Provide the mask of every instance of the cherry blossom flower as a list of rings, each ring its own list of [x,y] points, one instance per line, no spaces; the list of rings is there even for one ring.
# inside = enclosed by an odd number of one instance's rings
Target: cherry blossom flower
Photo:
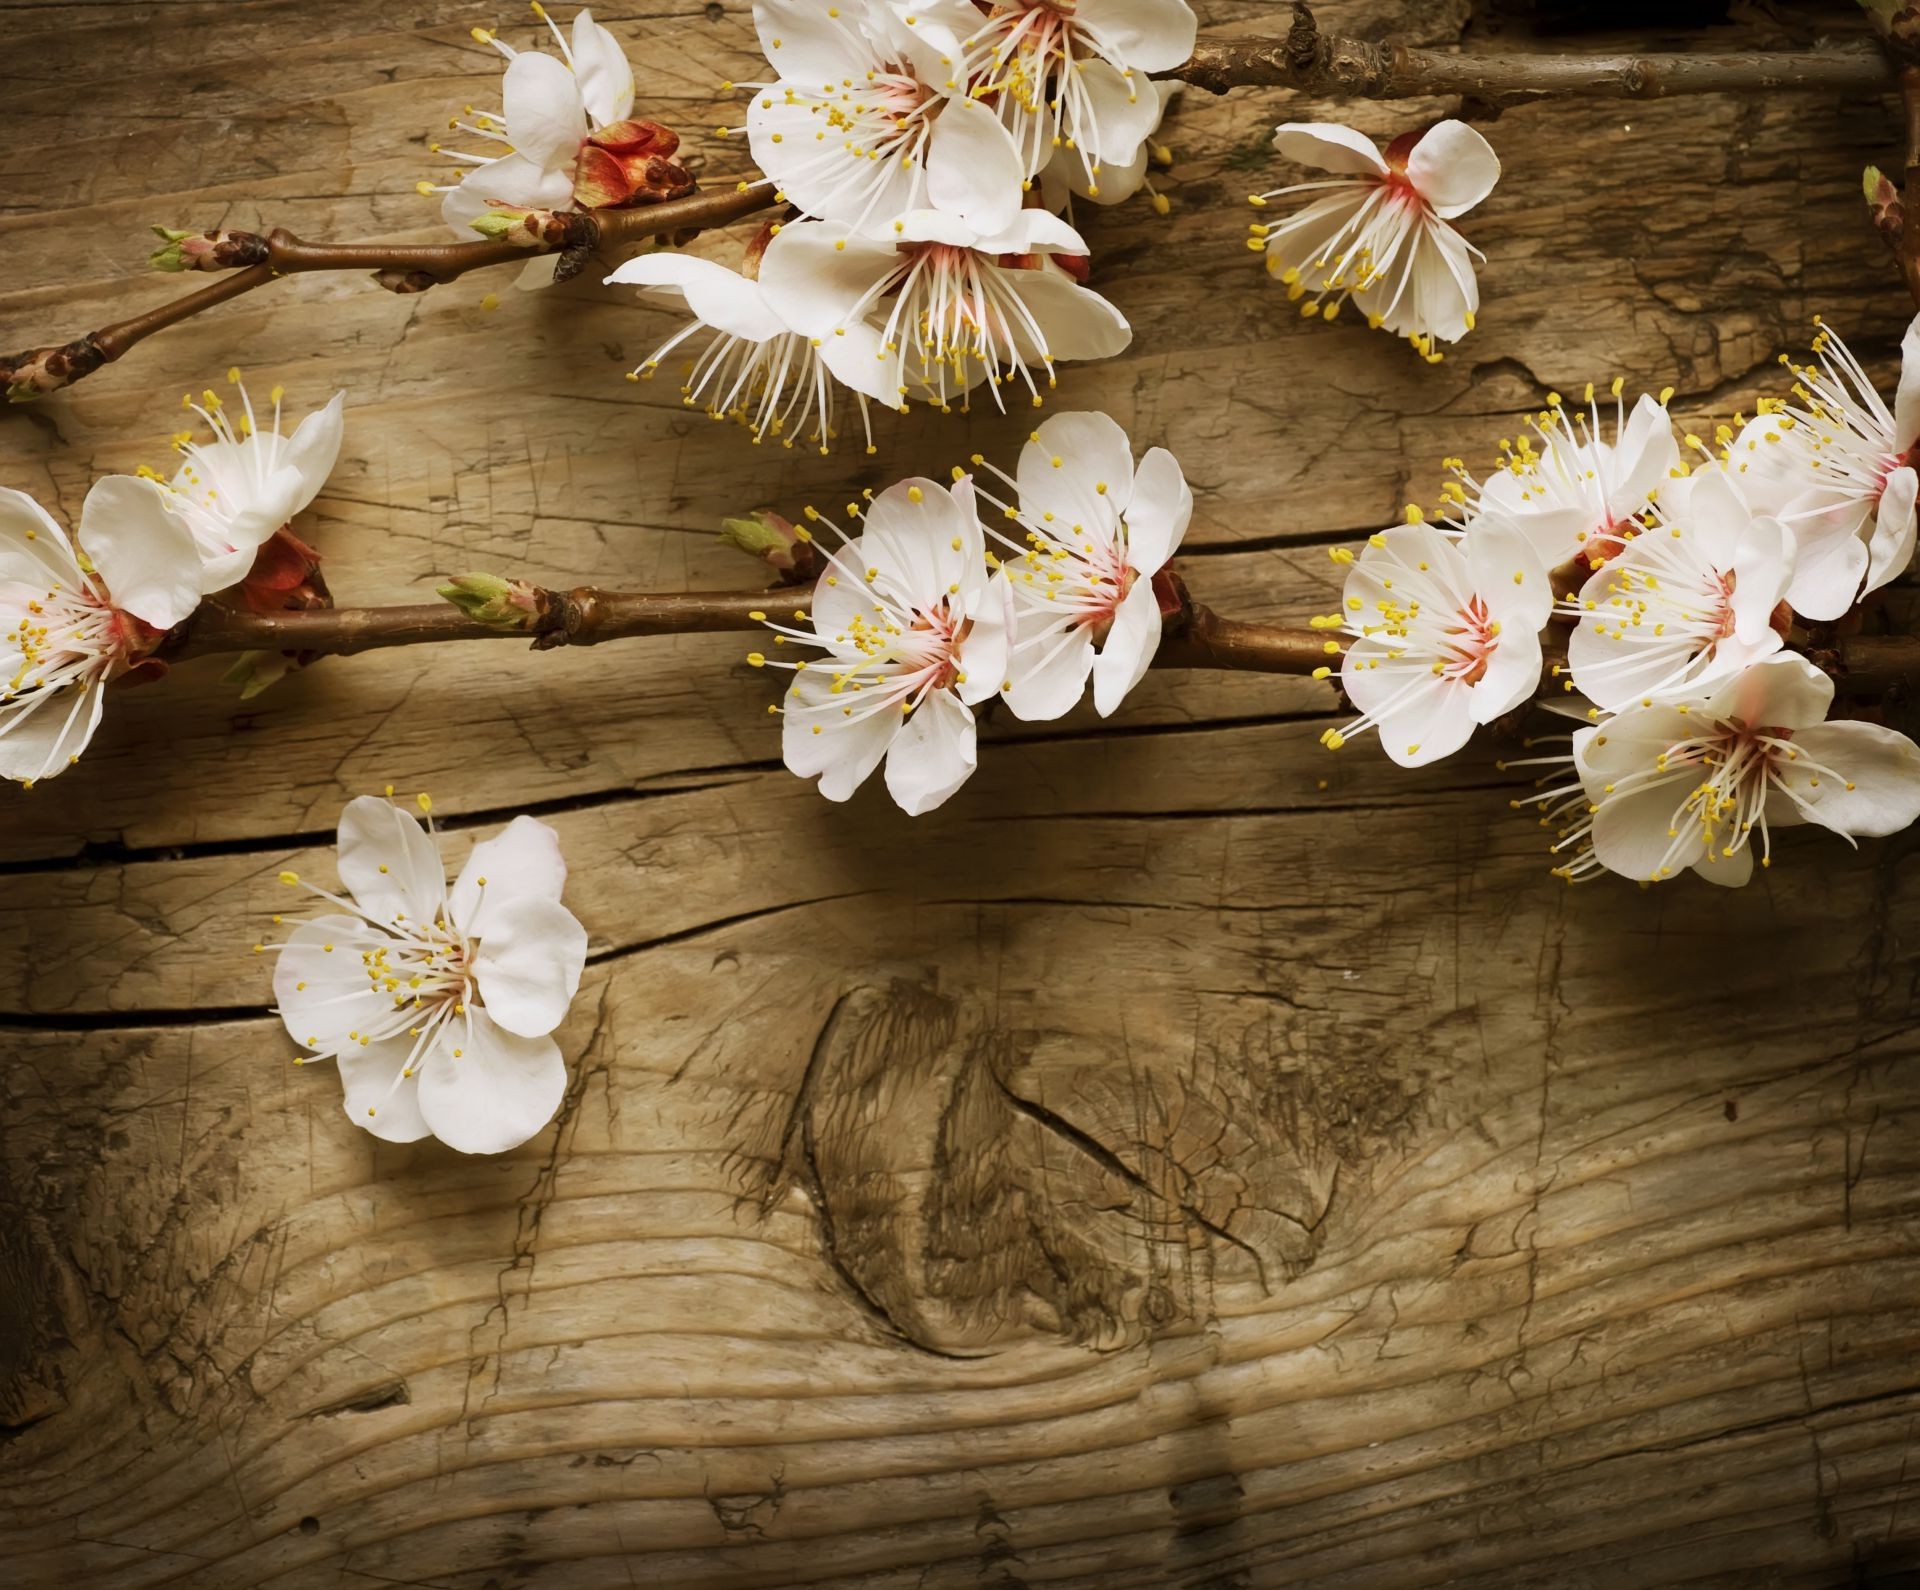
[[[1657,398],[1643,393],[1629,413],[1624,405],[1622,378],[1612,382],[1614,440],[1604,440],[1601,412],[1589,383],[1583,406],[1569,412],[1557,393],[1549,394],[1548,407],[1528,421],[1540,445],[1523,432],[1515,442],[1503,444],[1506,457],[1485,481],[1475,481],[1458,459],[1450,462],[1461,483],[1450,496],[1469,513],[1492,510],[1512,520],[1527,536],[1541,562],[1551,569],[1576,558],[1608,558],[1672,479],[1684,473],[1666,404],[1671,388]]]
[[[1405,337],[1430,363],[1441,358],[1435,343],[1456,341],[1473,328],[1480,299],[1472,259],[1482,256],[1449,223],[1487,198],[1500,174],[1499,161],[1483,136],[1460,121],[1444,120],[1423,131],[1394,139],[1383,156],[1371,139],[1351,128],[1332,123],[1287,123],[1276,129],[1274,147],[1286,158],[1333,175],[1252,197],[1256,208],[1298,192],[1318,195],[1300,211],[1277,224],[1254,224],[1250,247],[1265,253],[1268,270],[1283,281],[1304,315],[1333,319],[1349,296],[1373,324]]]
[[[568,872],[554,830],[531,817],[518,816],[498,836],[477,844],[449,890],[435,831],[389,800],[363,796],[347,804],[338,827],[339,895],[283,873],[280,877],[334,906],[331,913],[301,922],[278,949],[273,990],[285,1029],[302,1046],[338,1064],[348,1118],[383,1140],[408,1143],[430,1135],[465,1153],[498,1153],[527,1141],[553,1118],[566,1088],[566,1064],[551,1034],[563,1021],[579,984],[587,948],[586,930],[559,901]]]
[[[1182,65],[1192,55],[1197,29],[1196,15],[1185,0],[998,0],[965,38],[966,74],[973,93],[996,102],[1028,175],[1039,172],[1060,149],[1079,162],[1089,197],[1100,198],[1106,167],[1130,168],[1159,122],[1162,104],[1147,75]]]
[[[1633,706],[1596,726],[1575,732],[1570,759],[1577,783],[1536,797],[1548,810],[1548,823],[1571,818],[1551,848],[1573,858],[1555,871],[1572,881],[1605,869],[1645,882],[1662,882],[1688,867],[1717,885],[1739,886],[1750,880],[1758,847],[1760,866],[1771,865],[1771,830],[1809,822],[1853,838],[1895,833],[1920,817],[1920,746],[1884,726],[1854,721],[1826,722],[1834,692],[1832,680],[1799,655],[1780,653],[1757,662],[1701,699]]]
[[[1543,669],[1539,634],[1554,604],[1546,572],[1519,527],[1497,515],[1484,515],[1461,537],[1423,523],[1395,527],[1375,536],[1347,572],[1341,616],[1315,622],[1324,629],[1342,625],[1353,638],[1340,667],[1341,686],[1362,715],[1343,729],[1325,731],[1321,743],[1337,750],[1358,734],[1377,727],[1387,756],[1404,767],[1424,766],[1463,747],[1476,725],[1490,722],[1530,698]]]
[[[271,389],[271,428],[262,432],[250,397],[236,369],[228,371],[228,381],[238,389],[241,409],[236,417],[210,389],[195,403],[190,395],[182,401],[214,432],[211,442],[196,442],[188,431],[173,439],[184,460],[168,484],[171,508],[186,521],[205,563],[205,589],[217,591],[246,578],[261,548],[314,500],[335,467],[344,434],[344,392],[336,393],[325,407],[306,416],[289,436],[281,435],[283,388]]]
[[[746,274],[700,258],[668,252],[647,253],[618,266],[606,283],[639,286],[647,299],[688,312],[691,320],[630,374],[633,379],[649,380],[662,361],[686,342],[700,349],[683,367],[682,401],[716,419],[730,418],[747,427],[756,444],[771,437],[788,448],[802,441],[826,454],[837,436],[836,415],[849,389],[858,405],[868,453],[874,452],[867,406],[870,398],[892,407],[899,401],[886,381],[878,334],[862,322],[831,338],[809,337],[795,331],[774,311],[758,277],[766,265],[759,249],[749,249]]]
[[[204,593],[202,560],[186,523],[170,510],[164,490],[149,479],[112,475],[95,483],[82,506],[78,547],[44,509],[22,492],[0,487],[0,776],[27,784],[58,775],[79,758],[99,726],[105,684],[146,660],[169,628],[188,618]]]
[[[1152,580],[1177,548],[1192,516],[1192,495],[1172,454],[1161,448],[1150,449],[1136,468],[1127,434],[1104,413],[1063,413],[1044,422],[1023,450],[1014,480],[1018,509],[988,497],[1027,531],[1025,544],[997,536],[1010,550],[994,583],[1003,588],[1014,626],[1004,696],[1015,715],[1028,720],[1058,719],[1079,701],[1091,675],[1097,712],[1109,716],[1149,668],[1161,640],[1162,615]]]
[[[535,50],[517,51],[485,29],[473,29],[474,37],[506,58],[501,110],[465,108],[470,120],[452,117],[448,128],[499,148],[495,154],[466,153],[433,144],[431,151],[467,168],[453,185],[418,184],[422,194],[443,193],[442,218],[461,236],[470,236],[474,223],[496,208],[512,210],[613,207],[679,196],[692,190],[692,178],[672,160],[679,137],[656,123],[633,120],[634,75],[616,39],[584,9],[575,15],[569,39],[537,2],[532,9],[547,25],[561,53],[558,57]],[[560,256],[547,253],[528,260],[517,285],[531,289],[552,284]]]
[[[954,216],[921,210],[891,221],[882,238],[867,238],[843,223],[806,222],[785,226],[769,245],[762,280],[768,303],[786,323],[813,339],[855,336],[863,322],[877,328],[882,342],[878,361],[900,406],[915,396],[944,407],[987,381],[997,406],[1004,408],[1003,386],[1024,386],[1038,407],[1042,385],[1053,387],[1055,361],[1112,357],[1128,345],[1132,330],[1116,308],[1053,265],[1053,256],[1085,256],[1086,244],[1068,224],[1044,210],[1026,209],[1003,234],[986,236]]]
[[[1153,94],[1158,104],[1153,126],[1130,160],[1104,164],[1096,180],[1090,176],[1080,151],[1063,146],[1055,150],[1051,159],[1041,168],[1038,178],[1045,207],[1072,220],[1072,203],[1081,198],[1105,207],[1122,203],[1145,189],[1157,214],[1169,215],[1172,202],[1156,188],[1149,174],[1153,165],[1164,167],[1172,165],[1172,152],[1154,139],[1184,84],[1176,80],[1148,79],[1140,92]]]
[[[836,6],[812,0],[756,0],[753,13],[762,49],[779,74],[775,82],[754,88],[745,128],[754,160],[788,200],[810,216],[865,229],[917,209],[942,210],[992,234],[1013,223],[1027,174],[1012,138],[993,110],[967,92],[960,38],[981,16],[967,0],[939,0],[905,7],[855,0]]]
[[[1798,548],[1788,602],[1803,617],[1823,622],[1841,617],[1856,601],[1906,572],[1916,545],[1916,501],[1920,485],[1920,317],[1915,318],[1903,338],[1901,374],[1893,410],[1889,410],[1858,361],[1838,335],[1821,324],[1812,347],[1817,362],[1794,367],[1793,401],[1776,401],[1743,427],[1728,449],[1727,467],[1749,478],[1751,491],[1794,532]]]
[[[862,533],[827,555],[829,570],[816,586],[804,627],[775,623],[776,642],[819,647],[822,657],[791,663],[751,654],[752,664],[790,669],[794,675],[783,706],[783,759],[796,776],[819,779],[820,792],[833,801],[846,801],[884,758],[887,791],[909,816],[935,809],[957,790],[977,765],[973,707],[998,692],[1006,676],[1009,620],[1003,587],[990,585],[971,478],[958,471],[950,490],[924,478],[903,481],[874,498],[864,512]],[[810,509],[808,520],[835,526]]]
[[[1753,514],[1725,473],[1706,471],[1677,483],[1644,528],[1621,528],[1621,550],[1613,557],[1595,560],[1595,571],[1564,610],[1580,619],[1569,643],[1569,665],[1578,690],[1602,709],[1619,710],[1637,700],[1694,696],[1780,648],[1783,638],[1773,619],[1791,578],[1794,539],[1777,518]]]

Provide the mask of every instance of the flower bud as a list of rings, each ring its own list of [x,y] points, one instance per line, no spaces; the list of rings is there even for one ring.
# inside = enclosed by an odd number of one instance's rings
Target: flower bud
[[[683,197],[694,191],[695,183],[690,173],[672,157],[680,144],[677,133],[652,121],[626,120],[596,130],[583,141],[576,159],[573,184],[575,201],[585,208],[637,207]]]
[[[747,517],[723,519],[720,537],[723,543],[762,561],[781,575],[781,584],[803,584],[816,580],[823,571],[823,561],[815,546],[799,537],[792,523],[771,509],[760,509]]]
[[[257,234],[239,231],[220,231],[198,234],[156,226],[151,229],[164,245],[149,256],[150,267],[163,272],[216,271],[264,263],[270,258],[270,248],[266,239]]]
[[[1868,165],[1863,172],[1863,195],[1868,205],[1873,224],[1890,246],[1898,247],[1903,224],[1903,198],[1900,188],[1877,167]]]
[[[509,632],[532,630],[542,608],[540,589],[523,580],[509,580],[486,573],[470,573],[451,578],[448,583],[437,588],[437,593],[469,618]]]
[[[237,588],[242,602],[251,611],[266,614],[289,611],[311,611],[329,608],[334,604],[320,569],[320,555],[284,526],[260,546],[250,570]]]

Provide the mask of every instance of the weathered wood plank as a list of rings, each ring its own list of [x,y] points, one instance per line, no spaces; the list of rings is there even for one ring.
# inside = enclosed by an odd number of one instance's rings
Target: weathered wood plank
[[[1418,775],[1313,744],[1331,703],[1307,681],[1153,676],[1115,720],[990,726],[979,777],[937,817],[909,823],[873,792],[833,809],[778,769],[766,687],[724,636],[528,658],[510,643],[330,662],[241,707],[206,663],[121,699],[81,768],[30,795],[0,790],[0,1019],[10,1057],[0,1115],[0,1536],[23,1583],[235,1585],[1188,1586],[1831,1582],[1920,1571],[1913,1465],[1920,1177],[1914,1122],[1915,844],[1794,840],[1747,893],[1558,887],[1488,751]],[[1058,406],[1099,406],[1184,459],[1199,496],[1188,581],[1223,611],[1298,620],[1335,588],[1324,550],[1432,497],[1443,455],[1485,456],[1546,394],[1624,373],[1703,426],[1750,402],[1819,311],[1885,370],[1906,311],[1854,198],[1861,164],[1893,157],[1888,107],[1778,101],[1523,107],[1489,124],[1509,177],[1468,228],[1488,254],[1481,328],[1437,369],[1353,325],[1303,325],[1240,245],[1244,191],[1278,181],[1263,138],[1285,101],[1189,97],[1174,126],[1173,217],[1129,209],[1082,218],[1137,341],[1125,359],[1063,374]],[[157,457],[173,395],[240,365],[311,400],[344,385],[355,402],[342,468],[306,523],[343,601],[417,600],[438,573],[477,566],[667,590],[745,581],[707,533],[730,510],[824,502],[980,451],[1009,463],[1032,416],[882,417],[880,458],[760,451],[620,375],[667,331],[665,318],[585,284],[485,311],[478,282],[400,302],[354,281],[282,282],[0,427],[0,477],[74,513],[93,475]],[[413,185],[430,126],[492,76],[466,4],[188,4],[16,10],[8,146],[0,152],[0,347],[82,329],[177,292],[137,273],[144,224],[287,224],[318,236],[435,235]],[[563,832],[595,962],[564,1036],[575,1078],[557,1125],[500,1161],[374,1143],[344,1118],[332,1076],[295,1067],[249,945],[286,900],[279,869],[331,879],[325,837],[345,797],[391,782],[434,791],[450,846],[533,804]],[[717,80],[752,75],[741,0],[608,14],[710,172],[730,177],[745,151],[711,140]],[[1465,3],[1327,5],[1328,22],[1440,44],[1462,36]],[[1715,38],[1792,43],[1852,17],[1836,4]],[[1223,30],[1270,26],[1276,7],[1221,0],[1202,9]],[[1523,45],[1527,29],[1482,10],[1473,48]],[[1379,132],[1445,106],[1340,111]]]

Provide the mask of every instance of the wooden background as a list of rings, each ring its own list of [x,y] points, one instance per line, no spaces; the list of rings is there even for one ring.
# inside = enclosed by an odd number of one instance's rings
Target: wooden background
[[[1920,1566],[1920,1220],[1915,843],[1797,839],[1751,889],[1561,887],[1484,745],[1420,775],[1316,745],[1332,704],[1304,680],[1155,675],[1114,719],[990,725],[977,778],[936,817],[910,822],[875,787],[838,809],[789,776],[740,639],[704,636],[534,657],[503,643],[331,661],[242,706],[208,661],[118,699],[82,767],[30,793],[0,790],[0,1547],[11,1583],[134,1586],[1357,1586],[1911,1583]],[[1433,496],[1443,455],[1486,459],[1545,393],[1623,374],[1704,425],[1750,403],[1822,311],[1885,371],[1909,310],[1858,200],[1859,167],[1895,156],[1889,106],[1784,96],[1476,111],[1508,174],[1466,230],[1488,253],[1480,329],[1438,368],[1354,323],[1304,325],[1243,246],[1246,190],[1277,185],[1270,125],[1338,110],[1247,93],[1179,110],[1170,220],[1137,205],[1090,218],[1098,280],[1137,328],[1126,358],[1064,374],[1058,405],[1100,407],[1183,460],[1198,497],[1186,577],[1222,611],[1298,621],[1336,587],[1326,552]],[[724,513],[829,500],[983,450],[1010,465],[1030,417],[884,417],[879,459],[766,451],[623,378],[673,322],[589,281],[534,299],[480,278],[407,300],[342,277],[261,291],[0,425],[0,478],[73,515],[95,474],[163,458],[179,399],[236,364],[304,406],[350,391],[345,457],[300,532],[321,547],[342,602],[419,600],[440,574],[476,566],[636,588],[739,586],[752,571],[711,534]],[[0,347],[70,336],[180,290],[142,272],[146,226],[288,225],[313,238],[435,237],[424,145],[449,109],[494,92],[498,61],[466,29],[525,20],[459,0],[9,1],[0,179]],[[460,850],[520,809],[562,832],[592,960],[565,1042],[575,1078],[557,1124],[505,1159],[380,1144],[348,1123],[329,1072],[294,1068],[253,942],[284,866],[326,877],[339,806],[386,783],[432,791]],[[745,1],[625,0],[603,14],[638,62],[642,109],[679,123],[709,173],[732,181],[746,152],[712,138],[719,80],[756,76]],[[1537,40],[1540,20],[1369,0],[1323,8],[1329,24],[1493,50]],[[1794,44],[1853,17],[1842,5],[1749,7],[1691,42]],[[1279,26],[1284,7],[1213,0],[1208,27]],[[1347,113],[1382,134],[1454,106],[1407,104]]]

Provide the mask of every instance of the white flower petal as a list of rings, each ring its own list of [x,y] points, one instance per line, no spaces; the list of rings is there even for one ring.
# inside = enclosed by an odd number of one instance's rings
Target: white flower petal
[[[17,582],[37,589],[58,584],[70,590],[78,588],[83,576],[65,529],[35,500],[17,489],[0,487],[0,582]]]
[[[815,86],[826,81],[836,83],[849,76],[862,77],[873,64],[871,52],[853,22],[857,9],[843,16],[821,0],[754,0],[753,15],[761,50],[781,79],[800,80]]]
[[[1135,159],[1160,122],[1160,103],[1147,78],[1138,74],[1129,79],[1103,60],[1095,59],[1081,64],[1078,84],[1084,98],[1077,142],[1105,166],[1110,164],[1124,167]],[[1099,173],[1104,187],[1104,169]]]
[[[1014,646],[1008,658],[1006,671],[1009,687],[1002,692],[1010,710],[1023,721],[1051,721],[1067,714],[1083,697],[1096,658],[1088,628],[1043,609],[1020,610],[1014,628]]]
[[[1750,881],[1754,868],[1753,846],[1750,840],[1731,852],[1717,851],[1701,857],[1693,863],[1693,872],[1705,881],[1724,887],[1743,887]]]
[[[423,1078],[419,1067],[411,1078],[403,1075],[413,1040],[404,1036],[344,1052],[336,1062],[343,1088],[343,1108],[350,1122],[384,1141],[408,1144],[433,1134],[421,1111],[420,1092]]]
[[[1463,543],[1470,580],[1491,614],[1502,623],[1502,642],[1515,630],[1537,632],[1547,624],[1554,602],[1550,579],[1525,533],[1510,519],[1496,515],[1483,515],[1472,524]]]
[[[1793,538],[1777,518],[1761,516],[1751,519],[1738,535],[1730,564],[1734,584],[1730,602],[1737,638],[1749,647],[1777,646],[1780,637],[1770,628],[1772,616],[1791,579]]]
[[[435,1137],[457,1151],[472,1154],[502,1153],[528,1141],[554,1118],[566,1093],[567,1067],[552,1037],[518,1035],[499,1027],[484,1011],[474,1011],[470,1028],[458,1020],[446,1029],[426,1057],[417,1080],[420,1115]]]
[[[579,94],[593,127],[603,127],[628,119],[633,108],[635,84],[631,66],[613,34],[592,20],[590,11],[583,9],[575,15],[571,29],[571,50]]]
[[[563,1021],[580,982],[589,940],[583,925],[556,899],[529,893],[488,905],[485,934],[478,941],[471,967],[486,1010],[507,1031],[531,1038],[549,1033]]]
[[[944,105],[932,124],[926,155],[927,196],[932,206],[963,216],[982,233],[994,233],[1011,224],[1020,207],[1025,170],[1011,136],[993,111],[973,98],[954,98]]]
[[[436,844],[412,815],[385,799],[365,795],[348,803],[339,821],[337,840],[339,878],[359,906],[375,921],[388,923],[402,913],[414,924],[430,924],[440,912],[445,898],[444,871]]]
[[[1911,465],[1894,469],[1886,478],[1875,516],[1875,526],[1868,544],[1869,558],[1863,593],[1876,590],[1904,574],[1913,560],[1916,538],[1916,496],[1920,494],[1920,477]]]
[[[1475,129],[1458,120],[1444,120],[1434,125],[1415,143],[1407,159],[1406,175],[1439,217],[1449,220],[1475,207],[1490,194],[1500,175],[1500,162],[1487,140]]]
[[[1902,342],[1902,363],[1894,411],[1894,447],[1904,455],[1920,438],[1920,314],[1907,327]]]
[[[1798,653],[1778,653],[1753,665],[1718,690],[1701,709],[1717,720],[1737,719],[1751,727],[1782,727],[1796,730],[1824,722],[1831,705],[1835,689],[1831,678]]]
[[[1273,140],[1274,147],[1283,157],[1296,163],[1342,175],[1386,177],[1388,168],[1373,140],[1352,128],[1332,123],[1286,123],[1277,127]]]
[[[535,898],[559,902],[568,873],[557,832],[549,825],[528,815],[519,815],[497,836],[475,844],[448,896],[447,919],[467,936],[484,939],[489,933],[492,916],[503,905],[519,898]]]
[[[203,561],[187,521],[172,511],[166,491],[154,481],[134,476],[106,476],[95,482],[82,506],[79,542],[99,572],[114,605],[163,631],[181,622],[195,610],[203,593]]]
[[[939,806],[954,794],[972,773],[977,763],[974,714],[948,689],[934,691],[905,721],[888,750],[885,779],[889,793],[904,812],[915,817]]]
[[[1135,474],[1131,498],[1125,511],[1128,564],[1145,579],[1160,571],[1179,547],[1191,522],[1194,498],[1177,461],[1169,450],[1155,446],[1142,457]]]
[[[570,167],[589,128],[579,85],[573,73],[556,58],[534,50],[518,53],[508,64],[501,84],[506,134],[515,152],[545,172]]]
[[[1839,721],[1796,729],[1791,741],[1800,758],[1775,763],[1781,779],[1804,806],[1809,819],[1851,837],[1878,837],[1900,832],[1920,818],[1920,750],[1909,737],[1880,725],[1856,721]],[[1813,770],[1814,763],[1832,771],[1826,774]]]
[[[713,261],[689,255],[665,251],[646,254],[624,262],[605,278],[606,283],[640,287],[653,300],[671,305],[678,302],[702,322],[730,335],[758,343],[783,333],[789,328],[768,304],[758,282]]]
[[[288,1034],[298,1045],[322,1051],[344,1048],[390,1023],[395,1008],[391,997],[373,988],[362,955],[394,941],[351,915],[330,914],[298,923],[290,932],[275,969],[272,986],[275,1003]]]
[[[1162,632],[1162,615],[1149,578],[1138,579],[1117,608],[1109,631],[1092,666],[1095,708],[1102,717],[1110,716],[1147,672],[1158,649]]]
[[[469,169],[442,200],[441,217],[452,229],[471,240],[471,222],[497,206],[513,209],[552,209],[566,207],[572,199],[571,171],[549,170],[517,152]],[[536,55],[521,58],[547,59]]]
[[[1115,518],[1125,510],[1132,493],[1135,470],[1129,439],[1119,425],[1103,412],[1061,412],[1044,421],[1023,448],[1016,468],[1016,485],[1021,509],[1031,520],[1052,520],[1046,527],[1064,538],[1069,527],[1082,522],[1104,539],[1110,537]]]
[[[1538,632],[1517,626],[1503,631],[1481,677],[1471,688],[1470,712],[1475,723],[1486,724],[1517,708],[1533,696],[1539,684],[1543,661]]]
[[[1098,294],[1080,286],[1054,270],[1012,270],[1004,274],[1039,327],[1045,346],[1032,341],[1024,326],[1015,325],[1015,340],[1025,357],[1034,361],[1047,354],[1063,360],[1094,360],[1112,357],[1124,351],[1131,341],[1131,327],[1119,310]]]
[[[1870,562],[1868,547],[1854,530],[1855,514],[1842,508],[1810,516],[1802,514],[1791,518],[1795,541],[1794,564],[1786,599],[1794,611],[1804,618],[1824,622],[1840,619],[1855,602]]]
[[[870,298],[877,285],[893,270],[899,256],[893,244],[857,236],[848,225],[832,222],[799,222],[787,225],[772,239],[763,258],[759,282],[767,303],[785,324],[805,336],[827,338],[850,319],[858,302]]]
[[[1079,0],[1072,16],[1079,27],[1097,38],[1114,59],[1142,74],[1172,69],[1185,63],[1191,55],[1197,35],[1197,17],[1185,0]]]
[[[84,751],[98,728],[104,705],[104,679],[98,674],[79,685],[53,690],[32,690],[11,699],[0,698],[0,778],[25,782],[49,779],[68,769]]]
[[[818,778],[820,793],[830,801],[848,800],[879,763],[903,723],[899,707],[878,702],[871,691],[833,693],[834,659],[821,659],[795,676],[784,706],[782,750],[786,767],[799,778]]]

